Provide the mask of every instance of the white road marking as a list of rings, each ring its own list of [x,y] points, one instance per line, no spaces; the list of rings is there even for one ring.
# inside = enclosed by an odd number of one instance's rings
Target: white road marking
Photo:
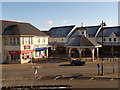
[[[88,80],[93,80],[95,78],[92,78]]]
[[[73,80],[75,78],[70,78],[70,80]]]
[[[54,80],[55,80],[59,78],[61,76],[58,76],[53,79]]]

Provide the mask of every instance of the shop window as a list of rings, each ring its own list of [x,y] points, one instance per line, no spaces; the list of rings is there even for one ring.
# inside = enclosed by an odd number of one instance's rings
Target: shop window
[[[6,60],[10,61],[9,60],[9,56],[7,55],[6,55]]]
[[[18,54],[11,54],[11,61],[18,61],[20,59],[20,55]]]

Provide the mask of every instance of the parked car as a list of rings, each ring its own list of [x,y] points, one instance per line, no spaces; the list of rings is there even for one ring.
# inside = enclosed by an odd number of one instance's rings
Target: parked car
[[[77,65],[83,66],[87,63],[85,61],[77,60],[72,60],[70,63],[71,65],[76,66],[76,65],[79,66]]]

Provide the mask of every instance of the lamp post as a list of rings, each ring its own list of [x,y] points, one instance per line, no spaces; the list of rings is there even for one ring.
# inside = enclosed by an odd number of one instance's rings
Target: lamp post
[[[112,45],[112,51],[111,49],[112,53],[113,65],[113,75],[115,73],[114,66],[114,59],[113,48],[113,43]]]
[[[104,66],[103,53],[103,20],[102,22],[102,29],[101,27],[102,31],[102,59],[101,70],[101,74],[103,77],[104,73]]]

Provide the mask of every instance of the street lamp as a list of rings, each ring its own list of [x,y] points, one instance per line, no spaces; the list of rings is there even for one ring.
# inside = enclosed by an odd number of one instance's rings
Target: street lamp
[[[103,53],[103,24],[104,24],[102,20],[102,29],[101,27],[102,33],[102,59],[101,70],[101,74],[103,77],[104,73],[104,66]]]

